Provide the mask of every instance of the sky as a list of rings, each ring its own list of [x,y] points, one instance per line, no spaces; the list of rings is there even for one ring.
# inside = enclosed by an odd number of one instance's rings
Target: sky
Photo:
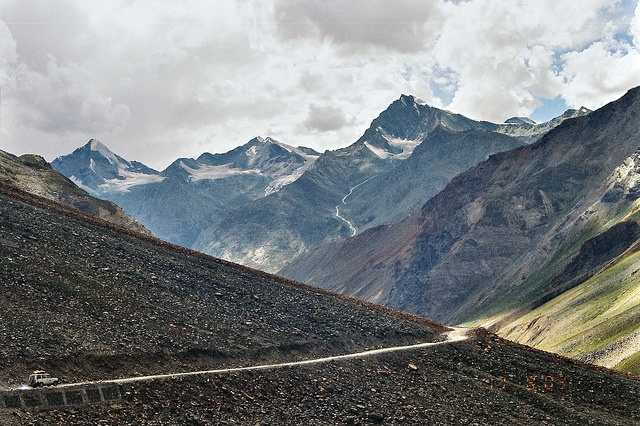
[[[475,118],[500,122],[511,116],[530,116],[540,122],[558,115],[569,107],[598,108],[640,84],[640,8],[635,0],[447,0],[144,0],[0,0],[0,149],[19,154],[33,151],[50,160],[96,138],[124,157],[161,169],[179,157],[193,157],[205,152],[224,152],[257,136],[270,136],[285,143],[312,147],[320,151],[342,147],[354,142],[381,111],[402,94],[412,94],[431,104]]]

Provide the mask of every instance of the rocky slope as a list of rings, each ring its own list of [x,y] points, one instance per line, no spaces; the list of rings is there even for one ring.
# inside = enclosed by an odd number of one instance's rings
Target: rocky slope
[[[638,414],[640,383],[636,380],[604,370],[598,370],[508,343],[491,335],[481,333],[471,341],[419,351],[412,354],[390,354],[371,359],[289,369],[150,383],[123,388],[125,399],[115,404],[42,411],[0,412],[0,419],[9,425],[31,422],[38,425],[51,423],[74,424],[204,424],[305,424],[316,425],[339,424],[437,424],[441,425],[484,424],[528,425],[533,424],[618,425],[635,424],[640,421]]]
[[[484,323],[496,321],[543,303],[576,283],[553,279],[565,271],[586,272],[609,256],[615,256],[624,246],[584,262],[574,262],[585,242],[601,234],[624,219],[635,207],[637,178],[634,169],[636,151],[640,143],[640,89],[632,89],[621,99],[585,116],[569,119],[547,134],[537,143],[493,156],[476,167],[458,176],[441,192],[426,203],[418,213],[395,225],[374,228],[346,241],[333,243],[298,261],[285,271],[286,275],[320,286],[448,321],[476,320]]]
[[[0,334],[3,343],[0,348],[0,385],[23,383],[25,372],[44,367],[69,380],[109,377],[184,368],[264,359],[341,352],[388,344],[435,339],[443,327],[353,300],[344,299],[256,271],[251,270],[115,227],[66,210],[24,193],[15,193],[0,187],[0,298],[4,308],[0,318]]]
[[[429,321],[332,295],[135,234],[48,203],[31,195],[2,190],[0,194],[1,235],[0,256],[0,297],[5,308],[0,315],[0,379],[3,385],[20,383],[26,371],[43,367],[67,380],[161,373],[227,365],[251,365],[262,362],[306,358],[404,342],[436,340],[443,327]],[[640,381],[516,345],[479,330],[467,341],[415,351],[302,367],[148,382],[122,386],[122,401],[61,409],[0,409],[0,423],[10,425],[33,424],[177,424],[240,423],[311,424],[406,423],[625,424],[640,422]]]
[[[125,214],[120,207],[114,204],[91,196],[86,192],[78,187],[71,181],[53,169],[42,157],[35,155],[25,155],[18,157],[0,150],[0,184],[15,188],[26,192],[34,194],[79,210],[85,213],[138,232],[149,233],[147,229]]]

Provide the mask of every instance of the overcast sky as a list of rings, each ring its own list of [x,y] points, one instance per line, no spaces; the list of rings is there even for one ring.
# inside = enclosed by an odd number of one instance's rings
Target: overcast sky
[[[271,136],[289,144],[310,146],[321,151],[350,144],[364,131],[372,119],[402,93],[413,94],[434,105],[476,118],[501,122],[512,115],[532,116],[541,121],[559,113],[568,106],[597,108],[640,83],[640,8],[635,0],[441,0],[101,0],[0,0],[0,148],[14,153],[37,152],[50,160],[96,137],[122,155],[161,169],[178,156],[196,156],[205,151],[224,152],[258,135]]]

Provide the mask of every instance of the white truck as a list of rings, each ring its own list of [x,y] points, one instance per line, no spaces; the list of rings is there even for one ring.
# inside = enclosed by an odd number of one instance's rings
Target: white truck
[[[32,373],[29,377],[28,383],[32,387],[49,386],[53,386],[59,383],[60,380],[41,370],[37,370]]]

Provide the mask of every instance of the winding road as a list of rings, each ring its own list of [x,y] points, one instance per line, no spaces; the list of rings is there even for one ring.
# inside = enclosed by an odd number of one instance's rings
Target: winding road
[[[163,379],[168,379],[192,376],[225,374],[239,372],[249,371],[270,370],[282,368],[321,364],[338,361],[364,358],[382,354],[397,352],[410,351],[431,347],[449,344],[467,339],[469,329],[463,328],[451,328],[453,329],[445,334],[446,340],[439,342],[422,343],[411,345],[393,347],[371,350],[349,354],[299,361],[243,367],[178,373],[144,376],[118,379],[95,381],[90,381],[66,384],[53,387],[56,389],[97,385],[123,384]]]
[[[339,209],[341,205],[346,205],[346,199],[352,195],[353,191],[370,180],[377,175],[373,175],[375,176],[371,176],[362,182],[358,184],[351,188],[349,192],[342,198],[341,204],[336,205],[336,211],[335,216],[340,220],[346,223],[349,227],[351,234],[351,238],[357,234],[357,229],[353,223],[344,217],[340,215]]]

